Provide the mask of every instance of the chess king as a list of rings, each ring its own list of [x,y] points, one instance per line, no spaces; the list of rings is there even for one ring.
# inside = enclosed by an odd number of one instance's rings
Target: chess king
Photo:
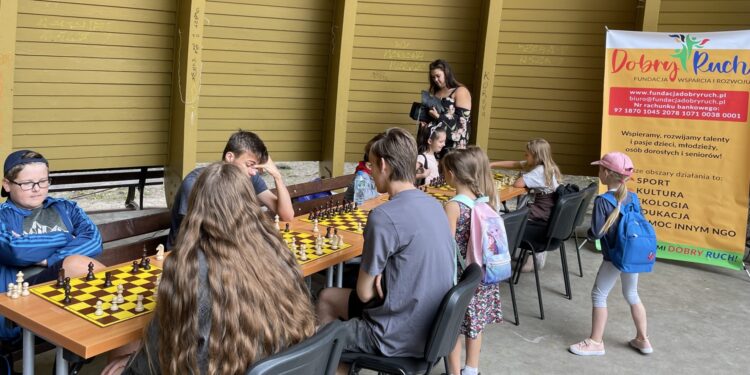
[[[251,181],[257,197],[260,203],[279,215],[281,221],[291,221],[294,217],[294,211],[289,193],[278,169],[272,160],[263,141],[253,132],[241,130],[231,135],[222,154],[222,162],[233,164],[241,168],[247,175]],[[195,182],[204,168],[200,167],[189,173],[184,179],[175,196],[171,214],[171,227],[167,243],[167,249],[172,249],[176,243],[181,222],[188,212],[188,198]],[[272,177],[276,186],[277,195],[270,191],[260,174],[265,171]]]
[[[5,159],[2,189],[2,196],[9,198],[0,205],[0,292],[5,292],[8,285],[14,282],[19,271],[23,269],[27,281],[30,285],[53,280],[57,277],[60,269],[64,268],[69,276],[85,276],[89,262],[103,268],[102,264],[90,258],[99,255],[102,250],[101,237],[97,229],[81,208],[71,201],[49,197],[48,190],[50,183],[48,161],[39,153],[28,150],[20,150],[12,153]],[[12,339],[20,333],[19,328],[9,329],[0,316],[0,340]]]

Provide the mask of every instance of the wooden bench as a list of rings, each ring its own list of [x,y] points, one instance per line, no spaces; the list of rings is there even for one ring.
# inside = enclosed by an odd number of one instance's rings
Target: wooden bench
[[[122,187],[128,187],[128,193],[125,204],[126,208],[143,208],[144,194],[145,186],[150,185],[163,185],[164,171],[162,166],[155,167],[127,168],[96,170],[64,171],[59,171],[51,172],[50,175],[53,183],[50,187],[50,192],[117,188]],[[135,193],[136,187],[140,193],[139,206],[135,202]]]
[[[108,220],[97,225],[102,236],[103,252],[97,259],[104,264],[109,266],[140,258],[145,245],[149,256],[155,254],[158,244],[165,244],[171,220],[171,215],[169,209],[160,209],[145,215],[131,216],[120,219]],[[91,216],[98,216],[97,213]]]
[[[288,186],[287,188],[292,199],[295,216],[304,215],[328,203],[328,201],[334,201],[338,202],[343,200],[343,194],[335,194],[331,196],[322,197],[302,202],[294,202],[295,198],[322,192],[332,192],[336,190],[347,188],[352,182],[355,176],[354,174],[350,174],[331,178],[327,178],[316,181],[292,185]]]

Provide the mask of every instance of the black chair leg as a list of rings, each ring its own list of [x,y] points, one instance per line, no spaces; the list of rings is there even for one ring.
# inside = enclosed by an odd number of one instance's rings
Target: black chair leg
[[[572,294],[570,284],[568,268],[566,253],[565,247],[563,242],[560,247],[562,270],[564,279],[565,291],[565,297],[572,300]]]
[[[574,239],[576,247],[577,256],[579,268],[579,273],[580,277],[583,277],[582,264],[581,262],[580,249],[582,247],[583,243],[579,246],[578,242],[578,238],[577,234],[574,234]]]
[[[517,326],[519,325],[519,319],[516,302],[516,298],[514,290],[513,276],[508,280],[509,282],[511,298],[514,316],[514,320],[513,324]]]
[[[518,284],[520,278],[521,270],[521,269],[525,263],[528,255],[529,254],[529,250],[523,249],[521,249],[521,253],[516,264],[516,268],[513,276],[514,278],[514,284]]]
[[[538,296],[539,305],[540,311],[540,316],[541,320],[544,320],[544,314],[542,296],[539,277],[537,263],[537,261],[534,253],[531,253],[534,269],[536,285]]]

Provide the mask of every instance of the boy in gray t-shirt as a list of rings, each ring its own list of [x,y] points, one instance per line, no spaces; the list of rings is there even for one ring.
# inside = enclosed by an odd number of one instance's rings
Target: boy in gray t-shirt
[[[373,178],[379,192],[391,194],[391,200],[372,210],[365,228],[362,261],[356,289],[327,288],[320,292],[317,310],[321,325],[336,319],[346,319],[348,339],[346,350],[392,356],[422,357],[431,326],[443,297],[453,285],[455,270],[455,252],[449,224],[441,206],[437,201],[418,190],[413,185],[416,161],[416,144],[411,135],[402,129],[393,128],[375,137],[369,156]]]

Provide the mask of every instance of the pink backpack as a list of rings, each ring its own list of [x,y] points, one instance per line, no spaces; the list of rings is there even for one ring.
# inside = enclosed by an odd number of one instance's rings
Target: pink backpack
[[[467,252],[467,262],[481,265],[484,271],[483,284],[495,284],[510,278],[511,274],[511,262],[504,223],[502,218],[488,203],[489,199],[485,197],[479,197],[475,201],[460,193],[450,200],[466,204],[471,210],[471,222],[470,237]]]

